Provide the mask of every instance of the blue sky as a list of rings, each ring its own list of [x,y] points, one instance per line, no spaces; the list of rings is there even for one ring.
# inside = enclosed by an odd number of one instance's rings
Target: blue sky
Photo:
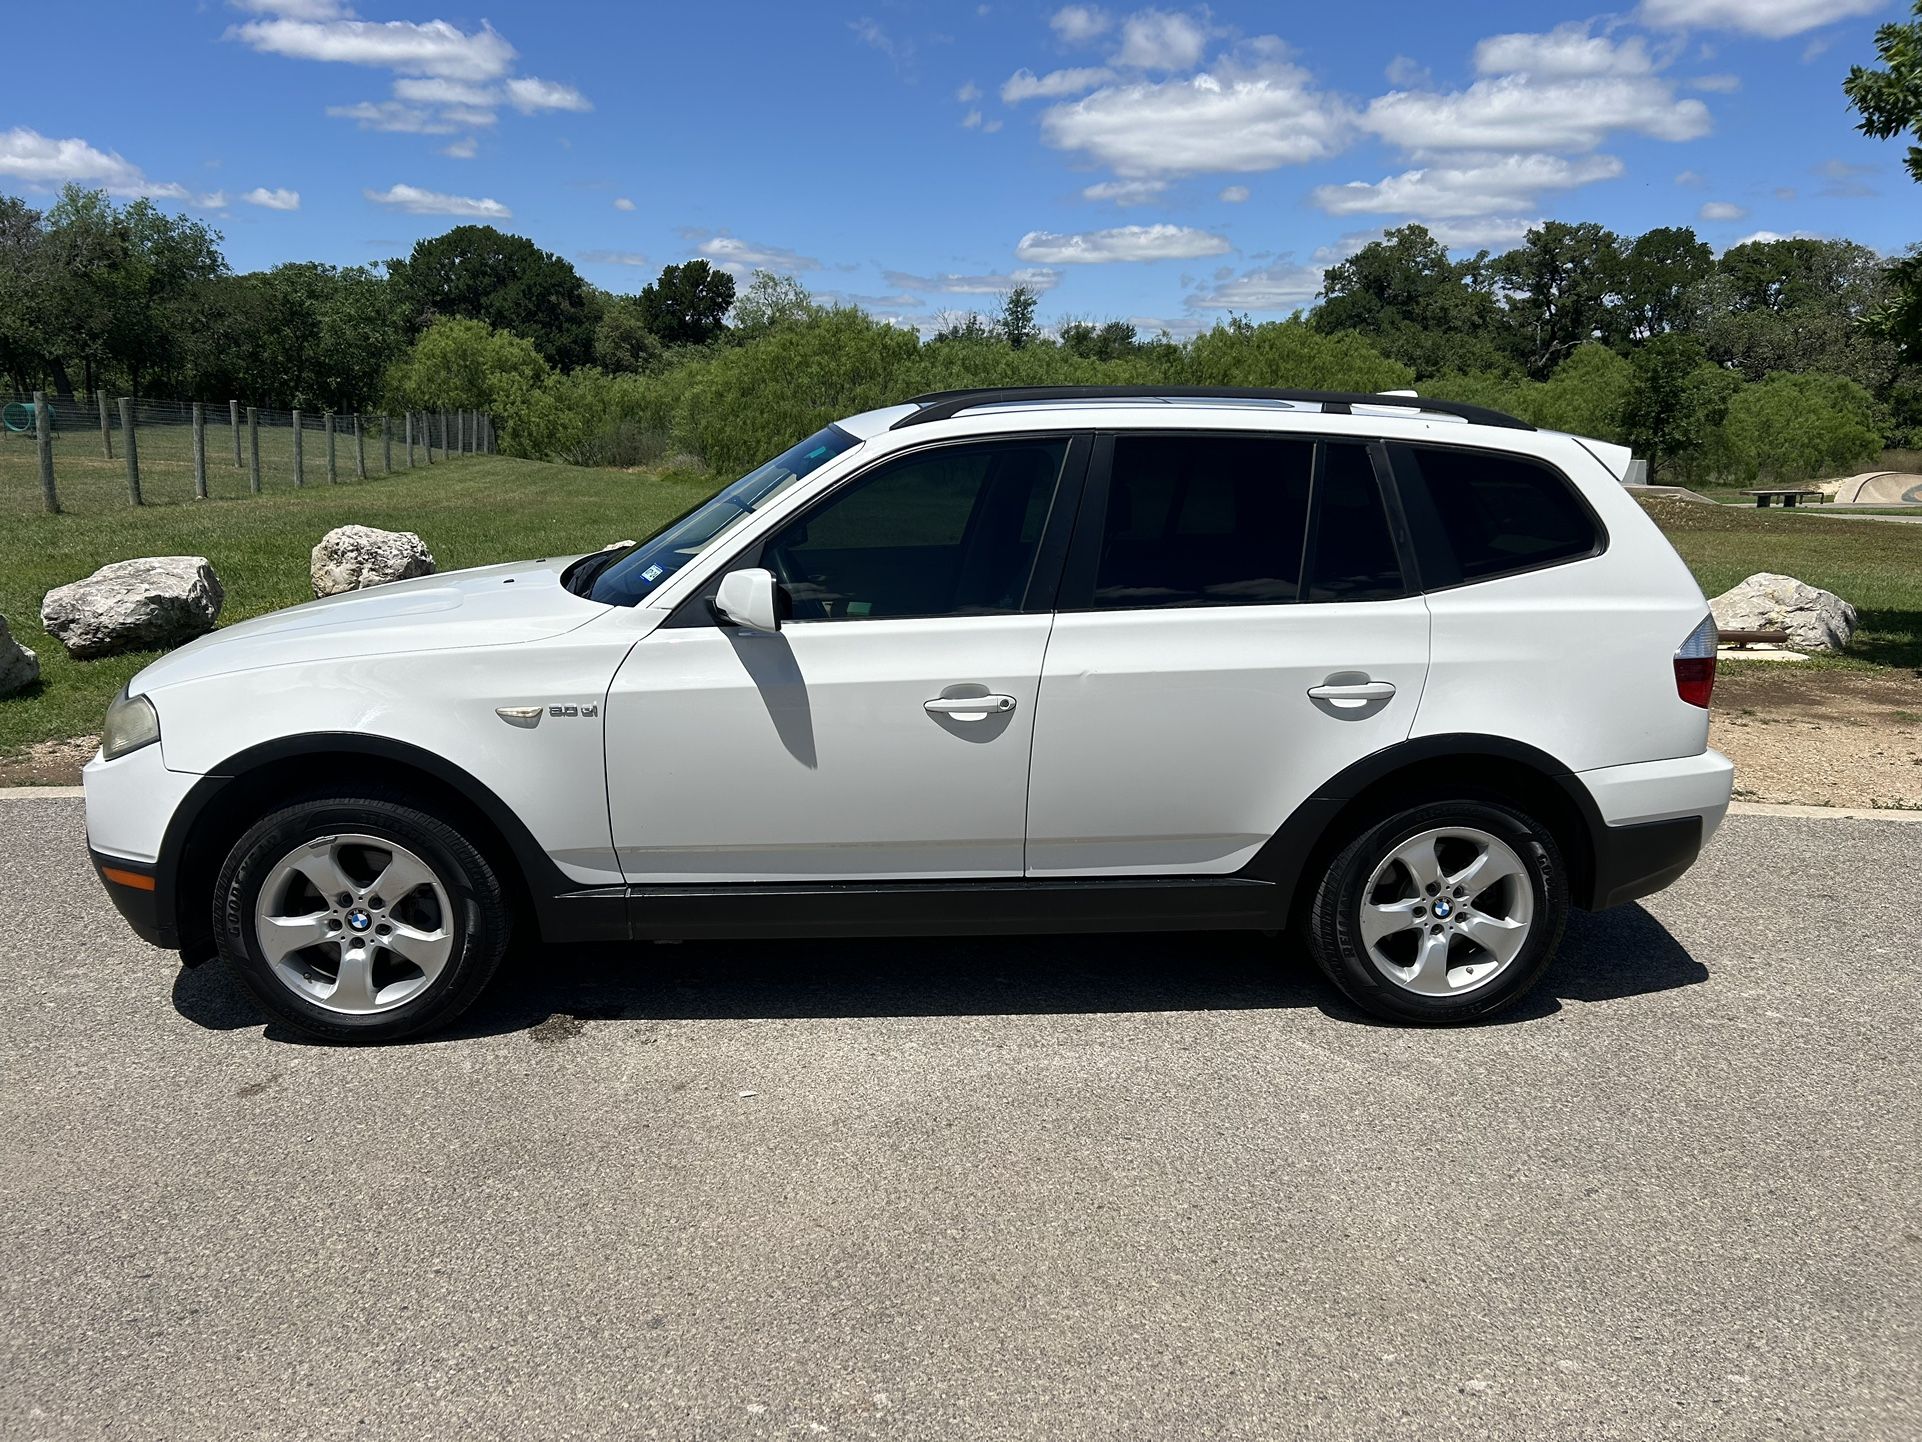
[[[469,217],[527,235],[611,290],[638,290],[664,263],[700,255],[743,272],[761,265],[910,325],[993,302],[1017,278],[1043,291],[1043,319],[1121,317],[1187,334],[1231,310],[1278,316],[1312,300],[1322,269],[1391,225],[1418,218],[1459,249],[1505,248],[1538,219],[1597,220],[1622,232],[1686,223],[1719,248],[1757,233],[1843,235],[1891,252],[1922,237],[1922,193],[1901,173],[1899,147],[1855,134],[1838,85],[1849,64],[1873,59],[1873,28],[1908,9],[1896,0],[1650,0],[1607,14],[1549,0],[1066,6],[851,0],[846,4],[640,4],[440,0],[119,0],[65,25],[59,65],[11,55],[0,95],[0,189],[34,197],[70,179],[201,213],[224,233],[229,260],[242,271],[289,259],[374,263]]]

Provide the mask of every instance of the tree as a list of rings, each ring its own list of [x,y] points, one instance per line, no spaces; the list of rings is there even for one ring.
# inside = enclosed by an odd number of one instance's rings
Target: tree
[[[1062,347],[1073,355],[1101,361],[1117,361],[1134,355],[1140,345],[1136,325],[1124,320],[1110,320],[1097,326],[1089,320],[1069,320],[1060,326],[1058,334]]]
[[[1890,139],[1906,133],[1922,138],[1922,0],[1916,0],[1912,13],[1919,18],[1905,23],[1888,23],[1878,28],[1875,38],[1877,53],[1887,68],[1878,70],[1858,65],[1852,67],[1842,86],[1851,106],[1861,117],[1856,128],[1875,139]],[[1906,152],[1905,165],[1912,177],[1922,183],[1922,145],[1911,145]]]
[[[1883,447],[1883,437],[1876,424],[1871,396],[1854,382],[1837,376],[1777,374],[1745,389],[1729,403],[1725,424],[1731,449],[1747,477],[1772,482],[1793,482],[1847,473],[1873,459]]]
[[[1655,484],[1673,464],[1697,450],[1724,419],[1728,396],[1702,373],[1717,374],[1716,368],[1708,365],[1702,346],[1690,337],[1669,334],[1655,336],[1636,350],[1629,362],[1630,375],[1620,409],[1619,437],[1648,462],[1648,481]]]
[[[440,318],[468,318],[527,337],[548,364],[565,370],[590,361],[597,317],[587,285],[568,262],[525,239],[484,225],[463,225],[416,244],[407,260],[392,260],[386,265],[402,317],[418,333]]]
[[[1700,313],[1694,327],[1711,360],[1757,381],[1777,371],[1841,374],[1878,393],[1888,385],[1899,362],[1898,346],[1868,323],[1896,294],[1885,260],[1869,248],[1846,241],[1796,238],[1746,243],[1727,250],[1700,291]]]
[[[1501,359],[1495,339],[1501,314],[1489,282],[1486,254],[1458,263],[1422,224],[1409,224],[1392,230],[1324,273],[1324,302],[1313,312],[1312,325],[1326,335],[1349,330],[1365,334],[1383,353],[1411,367],[1420,375],[1497,366]]]
[[[434,322],[388,372],[387,391],[396,410],[476,408],[491,411],[498,421],[513,412],[549,376],[549,368],[530,340],[468,318],[447,318]]]
[[[608,296],[603,302],[601,319],[595,333],[594,360],[596,365],[612,374],[636,373],[645,370],[660,360],[663,350],[660,340],[648,329],[640,299],[634,296]]]
[[[1550,221],[1527,233],[1524,245],[1497,258],[1492,270],[1507,294],[1507,309],[1516,329],[1525,365],[1531,375],[1545,379],[1572,351],[1592,340],[1610,344],[1621,337],[1621,316],[1613,301],[1622,282],[1623,256],[1619,237],[1598,224]]]
[[[1004,298],[1001,309],[993,324],[996,334],[1013,349],[1018,350],[1032,343],[1037,337],[1036,313],[1038,304],[1038,294],[1029,286],[1023,283],[1014,286]]]
[[[642,317],[648,329],[666,345],[702,345],[725,331],[725,318],[736,297],[735,277],[710,265],[706,260],[697,259],[666,266],[656,281],[644,287],[639,297]]]
[[[1187,355],[1195,384],[1338,390],[1372,392],[1409,387],[1414,378],[1409,368],[1384,356],[1360,335],[1350,331],[1327,336],[1317,331],[1297,314],[1288,320],[1257,325],[1237,315],[1193,340]]]
[[[782,326],[799,323],[816,314],[819,310],[805,286],[795,277],[778,275],[763,269],[755,269],[746,288],[736,298],[730,317],[731,328],[737,338],[746,339],[765,334]]]
[[[1699,287],[1715,270],[1714,252],[1687,227],[1662,227],[1645,232],[1628,245],[1621,266],[1620,299],[1629,336],[1642,341],[1685,329],[1690,324]]]

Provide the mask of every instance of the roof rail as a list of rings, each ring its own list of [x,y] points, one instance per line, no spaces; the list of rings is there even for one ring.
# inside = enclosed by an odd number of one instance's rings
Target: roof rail
[[[1476,424],[1508,429],[1535,430],[1534,426],[1508,414],[1476,405],[1394,394],[1230,387],[1128,385],[1124,386],[1051,386],[966,389],[927,393],[908,400],[922,408],[894,423],[893,429],[944,420],[976,407],[1017,402],[1125,399],[1171,400],[1184,399],[1225,399],[1318,403],[1325,414],[1351,414],[1355,405],[1391,407],[1451,415]]]

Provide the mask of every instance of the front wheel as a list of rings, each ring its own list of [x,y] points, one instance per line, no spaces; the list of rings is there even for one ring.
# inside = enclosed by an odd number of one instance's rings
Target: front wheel
[[[341,796],[304,800],[265,817],[246,832],[230,851],[215,887],[214,917],[217,948],[268,1010],[309,1035],[335,1041],[387,1041],[447,1024],[471,1003],[492,977],[507,946],[510,914],[499,879],[481,851],[456,829],[401,799]]]
[[[1370,826],[1335,857],[1317,889],[1308,919],[1309,946],[1322,969],[1350,1001],[1379,1017],[1416,1024],[1450,1024],[1488,1016],[1514,1003],[1540,979],[1559,945],[1570,903],[1561,857],[1550,831],[1520,810],[1480,801],[1441,802],[1408,809]]]

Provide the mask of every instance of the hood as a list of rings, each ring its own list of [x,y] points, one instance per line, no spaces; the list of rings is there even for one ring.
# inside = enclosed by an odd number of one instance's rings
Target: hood
[[[419,578],[317,600],[218,629],[160,658],[135,676],[129,688],[135,695],[199,677],[287,664],[414,652],[507,645],[550,638],[572,630],[609,611],[607,606],[570,594],[559,578],[575,556],[504,564]]]

